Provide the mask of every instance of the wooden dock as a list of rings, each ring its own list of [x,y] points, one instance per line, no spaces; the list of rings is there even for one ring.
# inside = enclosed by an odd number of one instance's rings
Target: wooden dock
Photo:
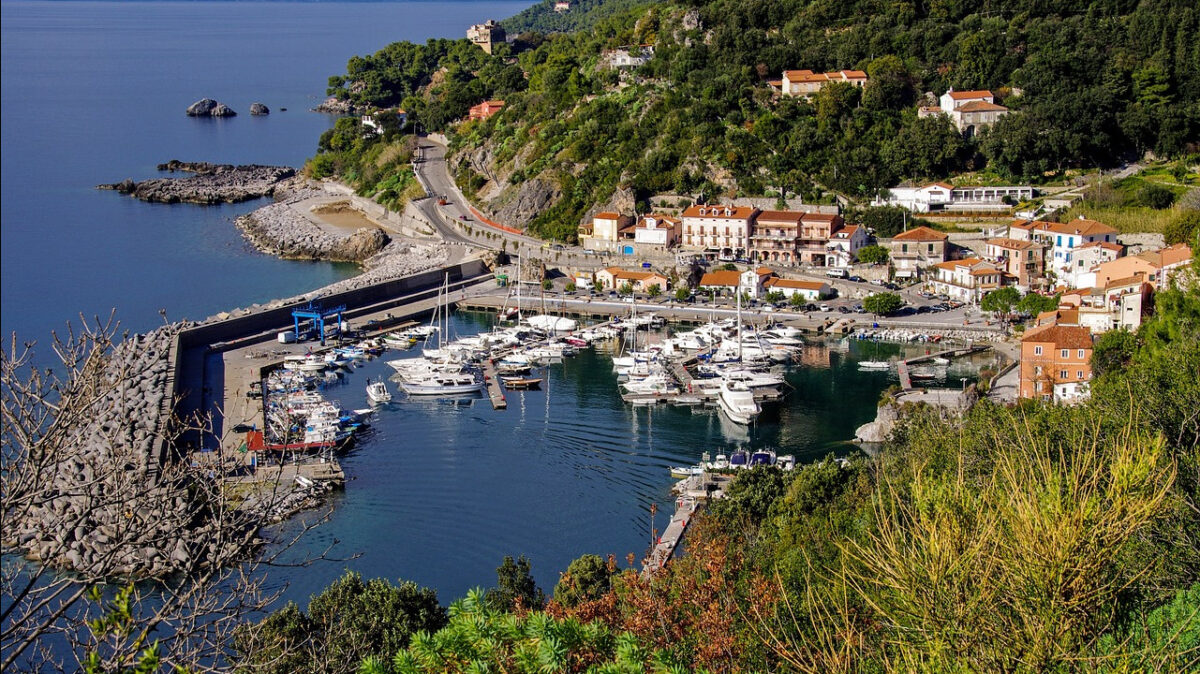
[[[483,365],[484,376],[488,395],[493,409],[498,410],[507,409],[507,403],[503,389],[503,385],[498,375],[494,360],[489,358]]]
[[[688,496],[680,496],[676,502],[676,509],[671,519],[663,533],[657,541],[643,565],[643,574],[648,575],[665,566],[674,554],[685,533],[689,523],[702,504],[701,500]]]

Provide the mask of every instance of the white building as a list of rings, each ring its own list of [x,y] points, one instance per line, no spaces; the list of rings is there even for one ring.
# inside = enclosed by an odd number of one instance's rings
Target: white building
[[[1032,186],[1003,186],[987,187],[981,186],[955,187],[946,183],[937,182],[919,187],[899,187],[889,189],[886,195],[872,201],[872,206],[901,206],[915,213],[921,213],[943,211],[986,211],[1007,210],[1015,204],[1032,199],[1036,193]]]
[[[615,49],[604,51],[601,55],[601,66],[609,68],[633,68],[642,66],[653,58],[655,51],[654,44],[644,44],[619,47]]]
[[[685,210],[682,215],[683,235],[683,245],[712,252],[720,257],[731,258],[741,258],[747,255],[749,247],[749,239],[754,219],[759,212],[757,208],[743,206],[721,205],[693,205]]]
[[[831,235],[828,241],[829,254],[827,258],[827,265],[835,267],[849,267],[854,264],[858,251],[867,245],[869,239],[865,227],[858,225],[844,225]]]
[[[1009,108],[996,104],[993,93],[987,90],[965,91],[954,91],[952,88],[940,97],[940,108],[921,107],[917,112],[920,117],[942,114],[949,116],[959,131],[968,137],[974,136],[981,130],[990,126],[1009,112]]]
[[[808,301],[818,301],[832,296],[832,290],[828,284],[819,281],[797,280],[773,277],[767,279],[764,283],[764,289],[768,295],[773,292],[782,292],[789,300],[793,296],[798,295]]]
[[[1004,286],[1008,275],[993,264],[979,258],[969,258],[961,260],[948,261],[932,265],[936,275],[931,281],[934,292],[944,294],[964,302],[977,303],[986,293]]]
[[[780,90],[784,95],[808,97],[816,93],[820,88],[834,82],[841,82],[850,84],[860,88],[865,86],[868,80],[867,74],[863,71],[849,70],[841,70],[832,72],[818,73],[806,69],[804,70],[787,70],[783,71]]]
[[[1082,275],[1088,274],[1097,264],[1094,260],[1106,256],[1115,250],[1112,245],[1083,248],[1086,244],[1103,243],[1116,245],[1117,230],[1100,222],[1081,218],[1063,223],[1039,221],[1013,223],[1009,229],[1009,238],[1020,240],[1029,240],[1041,242],[1047,246],[1046,270],[1053,273],[1060,283],[1079,283],[1085,280]],[[1080,264],[1081,252],[1084,264]]]
[[[673,246],[679,241],[682,223],[678,218],[657,214],[642,216],[636,226],[634,237],[636,243],[663,246]]]

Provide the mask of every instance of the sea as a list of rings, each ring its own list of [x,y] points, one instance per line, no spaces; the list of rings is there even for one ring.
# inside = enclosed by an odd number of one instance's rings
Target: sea
[[[74,322],[115,314],[125,328],[141,332],[169,320],[204,318],[227,309],[298,294],[357,273],[353,265],[285,261],[257,253],[243,241],[231,221],[262,203],[215,206],[145,204],[94,185],[157,176],[156,165],[170,160],[299,165],[315,151],[317,138],[335,119],[309,110],[323,99],[327,76],[342,72],[349,56],[377,51],[392,41],[461,36],[470,23],[513,15],[530,2],[5,2],[0,3],[2,111],[2,270],[0,328],[38,345],[38,358],[48,358],[47,337]],[[857,370],[854,361],[884,359],[902,352],[899,345],[833,342],[812,344],[786,376],[794,391],[750,430],[731,425],[712,409],[629,407],[619,399],[609,356],[594,349],[547,369],[544,390],[508,394],[509,409],[497,412],[484,400],[398,400],[377,414],[372,428],[342,460],[348,483],[330,502],[330,520],[305,536],[287,556],[293,563],[328,549],[335,561],[270,569],[269,582],[301,605],[349,568],[368,577],[411,580],[437,590],[444,603],[495,583],[495,570],[505,555],[529,557],[536,580],[548,593],[571,560],[585,553],[641,558],[673,508],[669,468],[740,447],[772,447],[806,462],[860,451],[846,442],[857,426],[873,419],[877,399],[895,375]],[[365,379],[391,374],[384,359],[376,359],[347,374],[328,395],[350,408],[365,406]],[[241,113],[232,119],[186,118],[186,106],[205,96],[222,101]],[[490,328],[490,315],[462,313],[452,317],[453,332],[466,335]],[[247,111],[254,101],[270,106],[270,116],[252,118]],[[282,539],[299,526],[293,521],[271,531]]]

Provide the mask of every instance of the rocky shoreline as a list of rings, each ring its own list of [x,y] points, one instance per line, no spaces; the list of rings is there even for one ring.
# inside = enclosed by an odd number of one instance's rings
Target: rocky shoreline
[[[212,164],[205,162],[184,162],[173,160],[157,167],[161,171],[193,173],[189,178],[155,178],[142,181],[135,181],[128,178],[121,182],[97,185],[97,189],[118,191],[148,202],[165,203],[192,203],[206,205],[221,203],[236,203],[267,196],[273,196],[280,183],[296,175],[295,168],[279,166]]]
[[[295,205],[320,193],[310,189],[302,189],[288,194],[286,199],[258,209],[235,220],[237,226],[257,250],[287,259],[318,260],[350,262],[364,262],[384,249],[391,240],[380,228],[364,227],[344,237],[329,232],[297,212]]]

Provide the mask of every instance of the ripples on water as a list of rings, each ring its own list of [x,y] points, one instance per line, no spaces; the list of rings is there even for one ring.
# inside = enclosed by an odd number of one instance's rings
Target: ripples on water
[[[496,568],[505,554],[529,556],[538,582],[548,593],[570,561],[586,553],[642,556],[650,540],[649,504],[658,503],[657,526],[663,528],[673,507],[669,466],[696,463],[705,451],[715,455],[740,445],[773,447],[804,462],[856,450],[847,442],[856,427],[873,419],[878,394],[895,380],[895,373],[858,371],[855,361],[924,352],[915,347],[851,342],[844,347],[819,344],[805,348],[803,364],[790,368],[787,381],[796,389],[779,407],[768,407],[760,424],[749,430],[726,421],[714,408],[632,407],[620,401],[606,345],[589,349],[538,374],[546,378],[541,391],[507,392],[508,410],[492,410],[486,397],[455,401],[406,399],[390,381],[396,400],[376,415],[373,428],[341,461],[349,482],[333,503],[332,520],[308,535],[298,552],[315,552],[337,540],[337,553],[363,555],[348,563],[273,572],[273,580],[290,583],[288,597],[303,602],[350,567],[369,577],[402,578],[436,588],[444,602],[462,596],[470,587],[494,585]],[[387,360],[420,356],[417,350],[391,353],[360,366],[328,394],[346,407],[365,407],[365,380],[393,374]],[[457,335],[472,334],[490,327],[490,318],[481,314],[457,314],[451,322]]]

